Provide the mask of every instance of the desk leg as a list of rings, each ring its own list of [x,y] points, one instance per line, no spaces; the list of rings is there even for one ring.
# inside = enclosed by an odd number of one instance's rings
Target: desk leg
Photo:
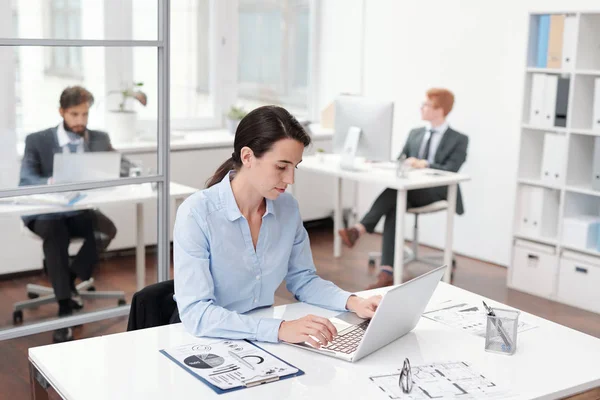
[[[341,257],[342,242],[338,232],[342,227],[343,208],[342,201],[342,178],[336,178],[336,181],[334,185],[334,230],[333,234],[334,240],[334,257],[337,258]]]
[[[138,291],[145,287],[145,249],[144,230],[144,226],[143,203],[137,203],[136,206],[136,265],[136,275],[137,289]]]
[[[394,285],[402,284],[404,265],[404,219],[406,211],[407,201],[407,192],[404,190],[397,190],[396,224],[394,254]]]
[[[444,264],[448,266],[443,279],[445,283],[450,283],[450,279],[452,270],[453,242],[453,225],[456,208],[457,194],[457,184],[448,185],[448,194],[447,199],[448,203],[446,229],[446,234],[444,254]]]
[[[48,392],[47,390],[49,386],[43,376],[39,373],[34,365],[29,361],[30,378],[30,382],[31,400],[48,400],[49,398]]]

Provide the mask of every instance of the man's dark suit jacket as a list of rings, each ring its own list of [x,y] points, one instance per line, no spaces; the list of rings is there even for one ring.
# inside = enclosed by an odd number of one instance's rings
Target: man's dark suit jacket
[[[449,127],[445,132],[439,144],[435,154],[434,161],[429,168],[454,172],[458,171],[466,159],[468,143],[469,140],[467,136],[456,131]],[[426,127],[420,127],[411,131],[400,156],[404,154],[407,158],[412,157],[418,158],[420,148],[426,133]],[[458,186],[456,211],[460,216],[464,213],[463,203],[459,184]]]
[[[49,178],[53,176],[53,158],[55,153],[61,153],[62,149],[59,145],[57,134],[57,126],[46,130],[30,134],[26,137],[24,153],[21,166],[19,186],[40,185],[46,185]],[[111,144],[109,136],[106,132],[98,131],[88,130],[84,136],[84,152],[92,152],[115,151]],[[129,176],[129,168],[131,164],[126,158],[122,157],[120,176]],[[26,226],[35,216],[22,218]]]

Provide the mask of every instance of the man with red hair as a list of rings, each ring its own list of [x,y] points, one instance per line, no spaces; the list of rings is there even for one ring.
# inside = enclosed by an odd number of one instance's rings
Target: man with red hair
[[[416,169],[429,168],[457,172],[466,160],[468,141],[468,137],[450,128],[446,118],[452,109],[454,102],[454,94],[447,89],[433,88],[426,91],[426,98],[421,107],[421,119],[426,122],[426,126],[413,129],[410,133],[400,157],[405,156],[407,164]],[[385,189],[375,201],[361,222],[350,228],[340,230],[339,233],[345,245],[352,248],[360,236],[365,233],[372,233],[380,219],[385,215],[382,250],[381,269],[376,283],[367,288],[370,289],[393,285],[393,265],[394,255],[397,191],[393,189]],[[420,207],[425,206],[434,202],[447,199],[447,187],[434,187],[423,189],[411,190],[407,192],[407,208]],[[464,212],[460,189],[458,187],[456,211],[460,216]]]

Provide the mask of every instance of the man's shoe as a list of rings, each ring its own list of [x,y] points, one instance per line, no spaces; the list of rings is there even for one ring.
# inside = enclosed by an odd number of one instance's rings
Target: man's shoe
[[[58,343],[65,342],[73,340],[73,337],[72,328],[68,327],[70,328],[64,328],[58,329],[53,332],[53,341],[54,343]]]
[[[71,300],[71,306],[73,310],[77,311],[82,309],[83,307],[83,301],[78,291],[76,289],[72,291]]]
[[[377,282],[368,286],[367,289],[368,290],[384,287],[390,286],[393,285],[393,276],[391,273],[384,271],[380,271],[379,273]]]
[[[340,229],[338,232],[343,242],[347,247],[352,248],[358,239],[360,235],[359,232],[356,228],[352,227],[353,228],[345,229]]]

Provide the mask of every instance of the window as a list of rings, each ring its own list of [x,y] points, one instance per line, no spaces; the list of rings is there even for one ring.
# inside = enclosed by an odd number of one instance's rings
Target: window
[[[22,95],[21,84],[21,74],[19,52],[18,47],[14,47],[14,66],[15,88],[15,127],[17,132],[22,131],[23,119],[23,115],[21,95]],[[19,25],[18,10],[16,0],[13,0],[11,4],[12,13],[12,17],[13,37],[19,37]]]
[[[251,107],[267,103],[287,106],[293,113],[306,115],[308,107],[308,85],[310,50],[310,9],[308,0],[239,0],[238,87],[238,101]]]
[[[81,0],[49,0],[49,25],[50,37],[58,39],[82,39],[81,24]],[[81,47],[55,47],[48,50],[48,57],[46,74],[67,77],[73,77],[78,78],[82,76],[82,51]]]

